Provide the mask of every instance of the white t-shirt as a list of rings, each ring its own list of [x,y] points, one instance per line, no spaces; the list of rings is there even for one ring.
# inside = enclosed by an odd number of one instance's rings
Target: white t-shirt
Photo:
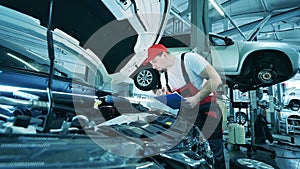
[[[201,77],[200,78],[200,74],[208,64],[208,62],[201,55],[194,53],[189,52],[185,54],[184,59],[185,68],[188,75],[191,83],[199,90],[201,89],[203,85],[206,80]],[[182,60],[181,59],[181,54],[175,56],[176,58],[174,63],[173,66],[167,69],[168,75],[168,82],[172,90],[176,90],[186,85],[182,72],[181,65]]]

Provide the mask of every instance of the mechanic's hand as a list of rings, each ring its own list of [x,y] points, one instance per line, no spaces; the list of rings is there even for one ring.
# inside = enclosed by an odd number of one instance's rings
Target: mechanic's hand
[[[185,108],[194,108],[199,102],[198,98],[195,96],[191,96],[193,97],[186,97],[182,102],[182,106]]]
[[[155,94],[158,95],[163,95],[167,94],[167,90],[164,86],[162,89],[158,89]]]

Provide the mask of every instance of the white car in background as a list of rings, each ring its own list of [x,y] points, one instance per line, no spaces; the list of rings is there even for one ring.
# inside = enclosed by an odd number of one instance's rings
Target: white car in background
[[[297,73],[295,76],[288,80],[282,83],[284,87],[285,90],[284,91],[283,101],[284,107],[295,111],[298,111],[300,107],[300,73]]]
[[[230,38],[214,34],[209,34],[210,45],[211,49],[211,63],[220,73],[228,86],[233,89],[238,89],[243,92],[263,87],[271,86],[280,82],[286,81],[295,75],[299,69],[299,53],[293,48],[286,43],[272,42],[240,41],[235,41]],[[163,37],[161,41],[167,47],[173,51],[182,50],[182,47],[187,47],[186,51],[191,51],[188,47],[190,43],[190,37],[189,33],[184,35],[180,35],[168,37]]]
[[[296,110],[286,109],[281,110],[283,111],[278,112],[279,127],[279,131],[283,131],[287,134],[291,133],[295,133],[299,134],[300,132],[300,114],[299,110],[295,111]]]
[[[286,93],[283,98],[283,101],[284,107],[295,111],[298,111],[300,107],[300,97],[299,92],[300,94],[300,89],[299,89],[293,88],[295,89],[288,89],[288,91],[286,91]]]

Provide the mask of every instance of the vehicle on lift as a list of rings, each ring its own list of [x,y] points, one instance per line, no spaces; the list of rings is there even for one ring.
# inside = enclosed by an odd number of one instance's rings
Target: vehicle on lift
[[[127,98],[114,89],[113,79],[108,73],[98,56],[89,49],[82,48],[76,40],[57,29],[53,31],[51,36],[46,28],[40,25],[39,20],[0,5],[0,94],[0,142],[1,146],[0,153],[0,168],[66,168],[146,168],[159,169],[179,167],[184,168],[212,168],[214,164],[209,144],[197,127],[191,124],[184,119],[161,109],[148,108]],[[54,53],[49,52],[49,45],[51,41],[48,36],[52,37]],[[51,54],[56,60],[51,64]]]
[[[211,53],[211,62],[214,67],[221,75],[228,86],[233,89],[238,89],[243,92],[256,89],[262,87],[270,86],[289,79],[297,73],[299,65],[299,53],[293,48],[287,44],[278,42],[234,41],[230,37],[226,37],[215,34],[209,34]],[[166,37],[162,37],[160,43],[164,44],[172,52],[176,53],[179,51],[191,51],[190,46],[190,34],[185,34],[183,35],[178,35]]]
[[[262,87],[271,86],[275,84],[289,79],[295,75],[299,69],[299,53],[294,48],[287,44],[275,42],[263,42],[253,41],[264,26],[271,17],[270,15],[262,20],[245,38],[243,41],[235,41],[229,37],[211,33],[208,35],[209,41],[210,54],[208,59],[215,68],[219,71],[223,78],[223,80],[231,89],[238,89],[243,92],[256,89]],[[190,34],[181,34],[183,35],[178,35],[162,37],[160,42],[173,51],[177,48],[182,52],[181,47],[187,47],[186,51],[192,51],[189,48],[191,44]],[[148,78],[141,76],[137,76],[143,82]]]

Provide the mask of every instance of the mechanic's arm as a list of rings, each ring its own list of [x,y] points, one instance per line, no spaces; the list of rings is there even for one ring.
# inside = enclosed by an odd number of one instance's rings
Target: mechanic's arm
[[[212,92],[216,90],[217,88],[221,83],[221,79],[219,75],[213,67],[209,64],[208,64],[205,69],[198,75],[207,80],[202,89],[197,93],[194,96],[185,98],[189,105],[188,106],[193,108],[194,107],[202,100],[212,93]]]

